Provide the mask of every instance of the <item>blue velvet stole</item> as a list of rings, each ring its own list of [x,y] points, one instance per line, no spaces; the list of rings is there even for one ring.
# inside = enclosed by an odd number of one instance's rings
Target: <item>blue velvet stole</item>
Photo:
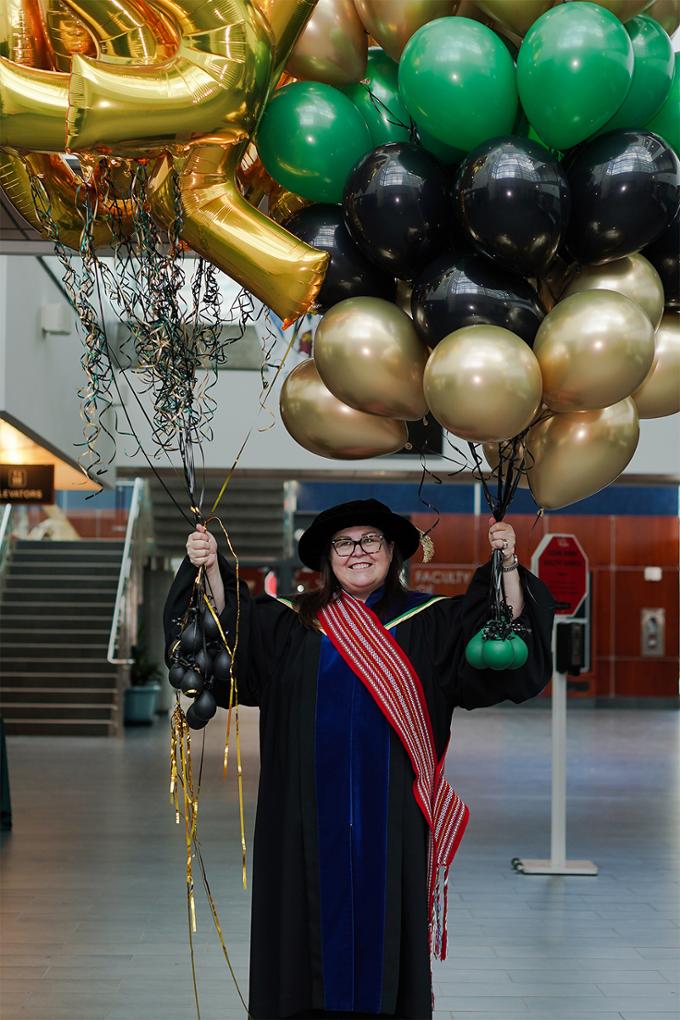
[[[383,974],[390,741],[390,726],[366,688],[324,635],[322,641],[317,679],[315,750],[320,880],[320,899],[324,1008],[329,1011],[380,1012]],[[400,600],[394,615],[404,612],[431,598],[427,595],[411,591]],[[366,602],[373,606],[383,593],[379,589]]]

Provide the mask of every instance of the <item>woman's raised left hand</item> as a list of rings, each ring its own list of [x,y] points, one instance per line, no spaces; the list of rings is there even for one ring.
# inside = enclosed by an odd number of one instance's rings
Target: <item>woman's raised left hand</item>
[[[503,553],[503,560],[507,562],[511,561],[515,555],[516,537],[514,530],[511,525],[504,521],[497,522],[493,517],[489,517],[489,530],[488,534],[490,545],[492,549],[501,549]]]

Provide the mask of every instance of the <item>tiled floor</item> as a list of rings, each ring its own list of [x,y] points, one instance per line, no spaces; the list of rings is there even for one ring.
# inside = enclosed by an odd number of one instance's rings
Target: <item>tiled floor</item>
[[[547,856],[549,842],[550,716],[538,708],[506,708],[461,714],[456,720],[448,773],[472,809],[472,821],[451,878],[449,960],[435,967],[438,1018],[461,1020],[675,1020],[680,1014],[677,983],[680,972],[680,712],[575,709],[569,716],[569,856],[594,859],[601,869],[598,878],[528,877],[515,873],[509,863],[514,856]],[[2,1020],[191,1020],[195,1015],[189,963],[183,877],[183,830],[175,825],[168,799],[167,726],[163,722],[150,731],[129,731],[122,740],[9,738],[9,752],[14,814],[14,833],[3,837],[2,863],[0,1000]],[[211,883],[239,981],[246,987],[248,898],[241,890],[237,811],[233,781],[221,782],[222,720],[209,726],[201,803],[200,832]],[[219,949],[204,898],[199,893],[196,949],[202,1020],[233,1020],[244,1016]],[[256,714],[242,711],[248,827],[252,826],[256,771]]]

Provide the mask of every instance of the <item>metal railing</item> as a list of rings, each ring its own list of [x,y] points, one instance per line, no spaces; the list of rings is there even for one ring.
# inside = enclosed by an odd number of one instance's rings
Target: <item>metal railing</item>
[[[130,666],[132,649],[137,640],[139,620],[139,608],[142,602],[144,566],[152,550],[153,539],[150,496],[148,482],[140,477],[131,482],[132,492],[115,602],[108,645],[107,660],[111,665]]]

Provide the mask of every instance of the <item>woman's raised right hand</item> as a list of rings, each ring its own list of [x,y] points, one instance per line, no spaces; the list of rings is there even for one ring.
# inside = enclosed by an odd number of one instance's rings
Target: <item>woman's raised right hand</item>
[[[190,561],[196,567],[202,566],[209,570],[217,561],[217,543],[215,538],[204,525],[197,525],[196,530],[189,535],[186,545],[187,554]]]

